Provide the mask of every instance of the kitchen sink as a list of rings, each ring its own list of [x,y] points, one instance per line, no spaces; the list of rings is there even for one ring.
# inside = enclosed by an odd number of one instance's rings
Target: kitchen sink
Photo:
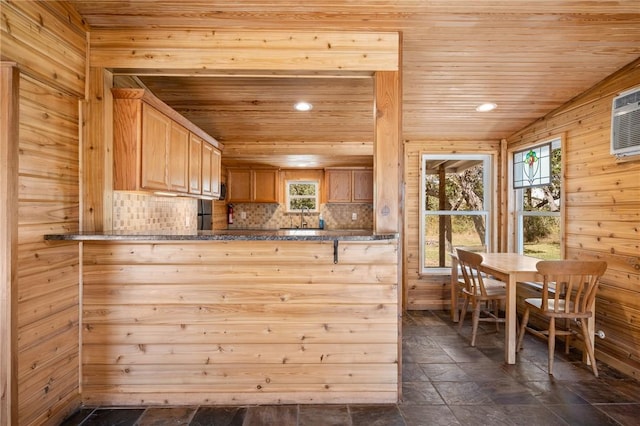
[[[284,230],[311,230],[318,231],[323,229],[321,228],[307,228],[289,227],[284,227],[279,229]]]

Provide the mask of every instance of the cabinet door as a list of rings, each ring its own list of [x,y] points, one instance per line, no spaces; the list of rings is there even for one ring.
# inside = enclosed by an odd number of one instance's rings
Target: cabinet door
[[[189,193],[194,194],[202,194],[202,187],[201,183],[204,183],[205,177],[202,172],[203,166],[203,162],[205,155],[203,148],[204,143],[202,139],[194,134],[190,134],[189,147],[190,154],[189,159]]]
[[[142,142],[141,165],[141,184],[142,188],[167,190],[169,188],[168,179],[168,150],[171,127],[171,120],[167,117],[150,106],[143,104],[142,113]]]
[[[210,195],[212,186],[211,177],[211,169],[213,152],[213,148],[210,144],[202,143],[202,170],[201,174],[202,178],[202,195]]]
[[[352,202],[352,187],[351,170],[336,170],[328,169],[325,173],[325,185],[327,193],[327,197],[326,201],[329,203],[337,203]]]
[[[188,178],[189,156],[190,152],[189,147],[189,138],[190,132],[182,126],[172,121],[171,126],[171,131],[169,147],[168,163],[169,171],[169,183],[171,191],[186,193],[188,192]]]
[[[372,170],[353,170],[353,202],[373,202],[373,174]]]
[[[220,196],[221,182],[221,152],[214,148],[212,152],[211,175],[210,174],[211,186],[211,195],[218,197]]]
[[[202,147],[203,152],[202,159],[202,194],[215,197],[220,195],[220,181],[221,159],[221,153],[215,148],[204,141]]]
[[[250,169],[228,169],[228,196],[230,202],[249,202],[253,201],[251,196],[252,194],[251,188],[252,174]]]
[[[253,186],[254,192],[252,197],[255,202],[270,203],[278,203],[278,170],[262,169],[258,169],[253,171]]]

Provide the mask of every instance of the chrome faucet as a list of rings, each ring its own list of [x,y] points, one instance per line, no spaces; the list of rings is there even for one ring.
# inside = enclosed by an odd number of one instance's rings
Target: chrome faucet
[[[300,228],[306,228],[308,223],[304,222],[304,213],[305,207],[303,206],[301,207],[300,220]],[[308,208],[307,209],[308,211]]]

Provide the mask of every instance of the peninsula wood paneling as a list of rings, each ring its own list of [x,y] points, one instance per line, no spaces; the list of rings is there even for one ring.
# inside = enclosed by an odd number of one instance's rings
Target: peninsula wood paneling
[[[508,139],[509,148],[544,140],[547,136],[564,132],[566,143],[566,154],[564,176],[567,191],[565,239],[566,257],[571,259],[604,260],[608,265],[596,301],[596,329],[605,331],[606,339],[595,338],[596,358],[628,374],[640,379],[640,260],[640,172],[640,157],[630,158],[626,161],[618,161],[610,153],[611,99],[620,92],[640,85],[640,59],[631,64],[557,110]]]
[[[15,183],[18,197],[17,250],[14,254],[17,265],[17,304],[15,308],[17,344],[14,354],[17,360],[17,398],[14,394],[11,403],[17,410],[17,418],[13,418],[11,424],[28,425],[56,425],[79,406],[79,255],[77,243],[47,244],[43,238],[44,233],[77,232],[79,222],[79,103],[85,93],[86,34],[81,17],[65,2],[14,2],[2,1],[1,57],[15,62],[20,71],[19,110],[19,135],[12,142],[18,144],[19,154],[15,167],[18,171]]]
[[[430,309],[448,309],[450,305],[450,274],[443,275],[437,274],[421,274],[420,245],[420,184],[421,166],[420,158],[422,153],[443,154],[449,154],[484,153],[494,155],[493,171],[498,170],[497,157],[499,150],[499,142],[485,141],[406,141],[404,145],[405,165],[404,173],[405,189],[404,248],[404,308],[409,310]],[[493,200],[495,205],[498,200]]]
[[[161,243],[84,242],[83,301],[83,346],[82,351],[83,401],[87,404],[210,404],[297,403],[395,403],[398,396],[398,322],[397,241],[339,242],[339,263],[333,264],[333,242],[251,241]]]

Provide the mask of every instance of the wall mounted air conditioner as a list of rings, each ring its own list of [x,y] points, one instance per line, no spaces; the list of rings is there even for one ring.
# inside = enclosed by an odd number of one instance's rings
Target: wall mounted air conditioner
[[[640,154],[640,86],[624,92],[613,99],[612,106],[611,133],[611,154],[617,157],[622,157]]]

